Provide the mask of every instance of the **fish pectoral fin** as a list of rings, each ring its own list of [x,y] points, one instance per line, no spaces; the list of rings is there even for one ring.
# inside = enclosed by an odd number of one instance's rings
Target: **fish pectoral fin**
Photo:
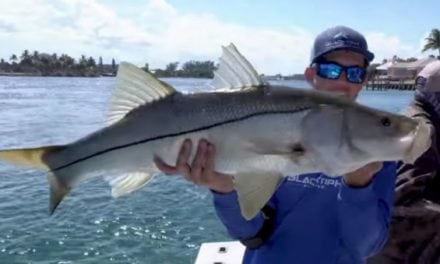
[[[285,155],[290,154],[290,150],[288,149],[286,145],[280,145],[279,142],[278,142],[263,138],[256,138],[255,140],[249,141],[245,143],[246,145],[245,147],[247,150],[256,154],[265,155]]]
[[[246,146],[247,150],[253,153],[260,155],[267,155],[278,156],[280,160],[284,160],[290,163],[293,163],[299,166],[306,165],[309,161],[310,163],[308,151],[309,153],[309,149],[300,142],[294,143],[286,143],[280,144],[280,142],[273,141],[266,139],[260,139],[262,140],[249,141]]]
[[[116,198],[130,193],[134,191],[139,189],[148,183],[152,178],[152,174],[145,172],[134,172],[116,176],[105,176],[104,179],[109,182],[109,183],[112,188],[112,196]]]
[[[247,172],[239,173],[234,176],[234,185],[238,195],[238,200],[243,218],[247,220],[253,219],[269,200],[272,196],[281,182],[282,176],[279,172],[258,171],[260,172]]]

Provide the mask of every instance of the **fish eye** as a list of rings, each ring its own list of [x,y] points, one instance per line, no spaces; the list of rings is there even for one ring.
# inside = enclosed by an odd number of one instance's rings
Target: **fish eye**
[[[386,117],[382,117],[380,121],[383,126],[386,127],[387,127],[391,126],[391,122],[392,123],[390,119],[391,118]]]

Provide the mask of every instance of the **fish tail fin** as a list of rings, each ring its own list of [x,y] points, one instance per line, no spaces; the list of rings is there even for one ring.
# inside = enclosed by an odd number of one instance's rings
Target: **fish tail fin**
[[[44,146],[46,147],[32,148],[22,149],[0,150],[0,160],[6,161],[8,163],[19,166],[24,167],[29,167],[34,168],[45,169],[49,170],[48,175],[48,181],[50,185],[50,204],[49,206],[50,212],[52,215],[56,208],[62,200],[65,195],[70,191],[70,187],[64,185],[54,173],[50,171],[51,169],[50,165],[47,163],[47,159],[45,158],[47,154],[56,152],[64,148],[64,146]]]
[[[16,165],[23,167],[29,167],[43,169],[51,169],[43,157],[47,154],[58,150],[64,146],[44,146],[46,147],[32,148],[22,149],[0,150],[0,160],[6,161],[6,162],[11,164]]]

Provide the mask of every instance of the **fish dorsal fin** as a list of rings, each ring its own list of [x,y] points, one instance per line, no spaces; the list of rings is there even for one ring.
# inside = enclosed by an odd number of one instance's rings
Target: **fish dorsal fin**
[[[120,120],[129,112],[138,107],[166,97],[176,92],[176,90],[170,86],[159,80],[152,74],[143,70],[132,64],[125,62],[121,62],[118,71],[116,79],[116,86],[111,99],[110,106],[107,118],[107,124],[110,125]]]
[[[227,91],[231,91],[253,89],[264,86],[265,82],[260,77],[254,68],[244,56],[240,54],[236,47],[232,43],[226,47],[222,47],[223,52],[219,60],[219,67],[214,73],[214,78],[210,85],[216,90]]]

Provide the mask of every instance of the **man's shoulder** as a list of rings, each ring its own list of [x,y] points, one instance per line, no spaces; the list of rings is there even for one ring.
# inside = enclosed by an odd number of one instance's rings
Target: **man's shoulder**
[[[384,161],[381,169],[379,172],[383,172],[388,171],[395,172],[397,168],[398,161]]]
[[[383,168],[381,169],[388,168],[395,168],[397,163],[397,161],[384,161],[383,164]]]
[[[380,174],[393,175],[397,175],[397,167],[398,161],[384,161],[381,170],[379,170],[376,174],[376,176],[379,175]]]

